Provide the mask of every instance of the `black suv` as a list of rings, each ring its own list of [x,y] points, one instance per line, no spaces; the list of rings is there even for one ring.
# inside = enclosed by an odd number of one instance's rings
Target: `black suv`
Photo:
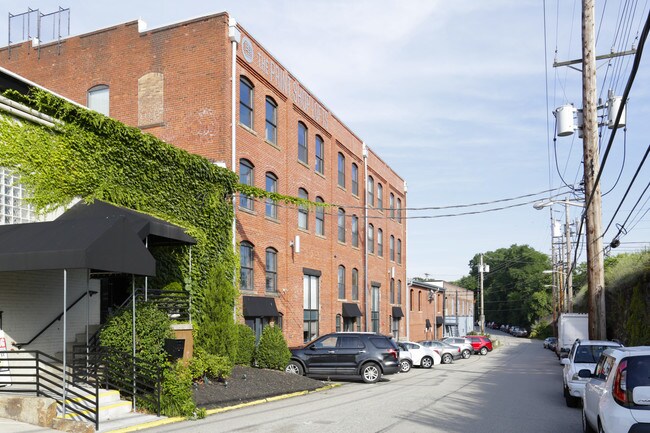
[[[393,374],[399,372],[399,350],[395,342],[389,337],[375,333],[347,332],[339,332],[322,336],[306,344],[303,348],[293,349],[291,359],[285,370],[286,372],[303,375],[324,376],[346,376],[350,375],[359,376],[367,383],[375,383],[381,378],[382,374]]]

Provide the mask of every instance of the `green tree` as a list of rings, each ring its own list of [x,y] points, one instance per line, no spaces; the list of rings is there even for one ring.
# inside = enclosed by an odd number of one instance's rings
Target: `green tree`
[[[280,328],[276,326],[266,326],[263,331],[257,348],[256,355],[257,365],[261,368],[265,368],[283,370],[290,360],[291,354]]]

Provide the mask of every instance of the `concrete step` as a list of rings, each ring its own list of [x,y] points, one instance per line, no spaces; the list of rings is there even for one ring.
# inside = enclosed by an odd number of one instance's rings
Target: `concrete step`
[[[131,412],[132,405],[130,401],[121,400],[119,392],[115,390],[103,390],[99,389],[99,416],[100,422],[120,417]],[[91,412],[83,407],[88,405],[80,400],[80,398],[77,397],[68,399],[68,406],[78,410],[87,414]],[[85,419],[79,415],[73,412],[67,412],[64,418],[67,419],[84,421]],[[59,407],[58,412],[59,417],[62,417],[62,409]],[[85,391],[77,389],[77,392],[82,393]]]

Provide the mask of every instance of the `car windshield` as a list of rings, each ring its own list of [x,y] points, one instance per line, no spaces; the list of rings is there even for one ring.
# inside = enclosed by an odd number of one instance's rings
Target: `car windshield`
[[[574,363],[597,363],[598,360],[603,351],[609,347],[613,347],[615,346],[599,345],[580,345],[577,349],[574,359]]]

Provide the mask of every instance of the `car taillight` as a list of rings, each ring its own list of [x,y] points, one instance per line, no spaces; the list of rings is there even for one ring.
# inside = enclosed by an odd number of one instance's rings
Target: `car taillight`
[[[619,365],[616,372],[612,393],[614,400],[619,404],[625,407],[628,406],[626,378],[627,374],[627,360],[622,360]]]
[[[394,349],[388,349],[388,353],[392,355],[393,355],[396,360],[399,358],[398,353],[398,351]]]

